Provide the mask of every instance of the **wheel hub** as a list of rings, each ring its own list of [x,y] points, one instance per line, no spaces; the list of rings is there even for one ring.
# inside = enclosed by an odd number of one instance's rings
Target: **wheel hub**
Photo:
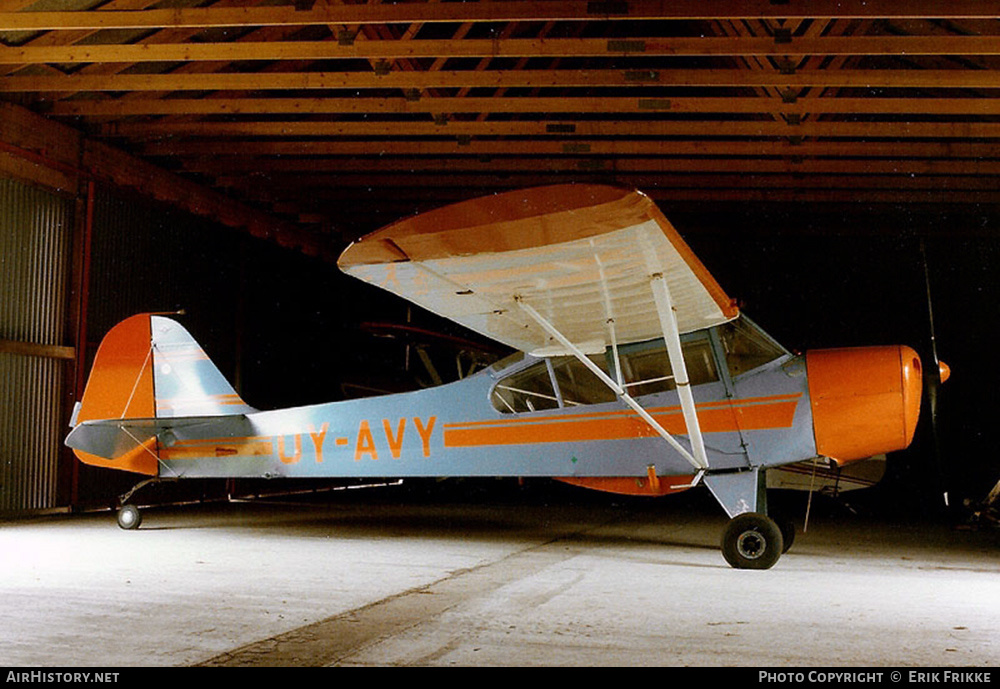
[[[766,541],[761,534],[754,530],[749,530],[740,534],[737,540],[737,548],[740,554],[744,557],[752,560],[761,557],[767,549],[767,545]]]

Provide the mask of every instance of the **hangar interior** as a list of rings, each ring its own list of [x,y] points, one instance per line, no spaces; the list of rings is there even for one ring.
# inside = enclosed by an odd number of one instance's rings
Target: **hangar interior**
[[[638,188],[654,199],[718,280],[768,332],[791,349],[901,343],[946,360],[954,374],[937,396],[937,434],[924,423],[914,447],[889,461],[893,506],[919,515],[947,489],[956,503],[982,500],[1000,477],[990,437],[996,410],[993,348],[1000,191],[1000,21],[988,2],[781,0],[696,2],[547,0],[367,3],[342,0],[109,0],[2,0],[0,8],[0,232],[4,285],[0,298],[0,514],[18,515],[110,505],[134,480],[82,467],[61,443],[99,340],[113,324],[134,313],[184,311],[187,325],[245,398],[260,408],[284,407],[416,386],[455,375],[456,348],[468,356],[500,356],[495,346],[338,274],[335,258],[351,241],[397,219],[462,200],[517,188],[561,183],[596,182]],[[401,340],[377,337],[402,324],[438,333],[430,346],[415,348],[440,365],[425,367]]]
[[[400,0],[0,0],[0,658],[7,666],[579,665],[995,667],[1000,656],[997,524],[982,507],[1000,477],[992,435],[997,414],[996,311],[1000,298],[1000,20],[995,3],[967,0]],[[138,478],[81,464],[63,443],[104,333],[133,313],[176,313],[248,404],[267,410],[429,386],[508,352],[488,341],[339,272],[336,259],[352,241],[401,218],[476,197],[559,183],[601,183],[647,193],[741,309],[790,350],[900,344],[950,365],[951,379],[938,387],[931,365],[916,439],[907,450],[890,454],[881,483],[841,499],[817,495],[814,520],[779,566],[765,573],[727,568],[717,551],[722,514],[695,494],[636,502],[552,483],[428,482],[415,491],[348,491],[285,502],[220,498],[316,487],[216,480],[160,485],[142,495],[156,509],[139,531],[118,530],[107,513]]]

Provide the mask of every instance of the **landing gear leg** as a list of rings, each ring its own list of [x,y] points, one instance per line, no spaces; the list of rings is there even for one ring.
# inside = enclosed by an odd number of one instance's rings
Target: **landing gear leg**
[[[724,530],[721,541],[723,556],[732,567],[742,569],[770,569],[794,541],[794,527],[789,523],[781,526],[767,515],[765,474],[759,467],[743,471],[705,475],[704,482],[731,518]]]

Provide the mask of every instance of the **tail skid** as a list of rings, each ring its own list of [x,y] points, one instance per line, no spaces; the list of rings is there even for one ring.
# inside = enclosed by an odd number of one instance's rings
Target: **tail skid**
[[[169,444],[170,429],[212,423],[243,416],[256,410],[245,403],[184,327],[172,319],[153,314],[139,314],[119,323],[105,337],[98,350],[83,398],[78,404],[66,443],[83,463],[155,476],[158,472],[158,450],[161,443]]]

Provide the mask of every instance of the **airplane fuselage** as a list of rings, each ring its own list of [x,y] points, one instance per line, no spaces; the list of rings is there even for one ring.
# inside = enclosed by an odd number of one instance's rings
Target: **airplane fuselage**
[[[509,364],[507,360],[459,381],[442,386],[405,393],[250,414],[173,430],[173,437],[159,448],[161,477],[343,477],[348,478],[440,476],[605,477],[686,476],[694,474],[693,466],[619,399],[583,404],[570,399],[581,385],[604,399],[598,380],[561,384],[553,369],[569,363],[526,356]],[[787,463],[816,456],[804,359],[775,349],[773,360],[732,377],[721,338],[715,329],[686,336],[683,342],[702,359],[696,364],[702,375],[693,388],[711,470],[733,470]],[[635,397],[666,430],[683,438],[685,431],[678,396],[666,380],[643,384],[656,391]],[[638,350],[655,353],[656,342],[643,347],[623,348],[623,358]],[[509,406],[500,395],[522,395]],[[578,379],[591,374],[580,368],[571,372]],[[604,363],[610,371],[616,370],[609,353]],[[506,381],[530,385],[533,394]],[[551,385],[539,393],[539,379]]]

